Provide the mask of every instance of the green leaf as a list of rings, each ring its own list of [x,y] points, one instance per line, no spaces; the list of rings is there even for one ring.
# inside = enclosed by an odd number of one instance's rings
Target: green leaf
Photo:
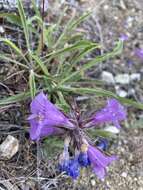
[[[87,47],[85,47],[85,49],[83,51],[79,53],[79,55],[75,57],[72,61],[73,65],[74,64],[80,60],[88,53],[98,48],[98,49],[102,47],[98,44],[94,44],[92,45],[91,45]]]
[[[65,43],[65,39],[64,41],[65,38],[67,42],[68,40],[70,35],[69,34],[70,32],[71,34],[73,30],[82,22],[92,13],[90,12],[88,12],[86,13],[80,17],[76,20],[75,19],[75,14],[73,14],[71,18],[66,25],[62,33],[58,39],[55,45],[54,44],[54,49],[55,49],[60,45]]]
[[[112,92],[98,88],[78,88],[72,87],[60,86],[56,89],[59,90],[71,93],[72,91],[75,94],[94,94],[95,96],[108,97],[114,98],[127,105],[130,105],[143,110],[143,104],[139,102],[134,101],[130,99],[121,97],[117,95]]]
[[[35,96],[36,92],[36,87],[35,78],[33,70],[30,71],[29,80],[29,84],[31,96],[32,100]]]
[[[22,25],[21,20],[19,16],[13,13],[0,13],[0,18],[6,18],[8,21],[21,27]]]
[[[115,44],[117,44],[115,48],[114,47],[113,51],[100,56],[98,56],[94,59],[90,61],[85,64],[78,70],[74,72],[70,75],[62,80],[60,83],[60,85],[66,83],[64,82],[69,81],[71,80],[81,73],[82,73],[96,64],[106,60],[117,55],[121,53],[123,48],[123,41],[120,41]]]
[[[1,55],[0,53],[0,60],[5,60],[5,61],[13,63],[22,67],[29,70],[29,67],[28,66],[17,61],[13,59],[6,54],[7,55],[3,54]]]
[[[39,10],[37,6],[36,5],[36,1],[35,0],[31,0],[32,4],[32,7],[35,12],[36,16],[41,17],[41,15]]]
[[[29,31],[27,22],[26,17],[24,10],[23,5],[21,0],[17,0],[18,9],[20,16],[21,21],[24,31],[24,33],[25,37],[27,46],[27,50],[29,54],[30,64],[32,62],[31,59],[31,54],[30,56],[31,52],[30,54],[31,51],[30,44]]]
[[[70,107],[66,101],[61,91],[59,91],[57,92],[58,96],[56,103],[56,105],[62,109],[65,113],[68,113],[70,111]]]
[[[43,72],[46,76],[49,76],[49,74],[48,70],[46,66],[42,61],[37,55],[31,54],[32,58],[36,61],[36,65],[37,63],[38,65]]]
[[[4,98],[3,97],[0,101],[0,106],[8,105],[11,104],[16,103],[20,101],[23,101],[30,97],[30,92],[21,92],[23,93],[19,93],[15,95],[14,95]]]
[[[5,43],[10,47],[19,55],[24,59],[27,64],[28,64],[28,61],[23,54],[24,53],[20,50],[22,49],[20,49],[11,41],[5,38],[0,38],[0,42],[4,42]]]
[[[90,10],[89,12],[87,12],[80,17],[75,21],[73,19],[73,23],[70,24],[69,30],[73,30],[75,28],[81,23],[87,19],[91,14]]]
[[[108,138],[116,138],[116,135],[110,132],[99,129],[89,129],[87,130],[89,135],[93,138],[99,137]]]
[[[56,51],[54,51],[46,55],[45,58],[51,57],[49,58],[54,57],[55,57],[67,52],[69,52],[75,50],[84,49],[84,48],[89,46],[92,45],[96,46],[97,48],[97,43],[94,43],[87,40],[81,40],[81,41],[74,43],[76,44],[71,45],[67,45],[67,47],[60,49]]]

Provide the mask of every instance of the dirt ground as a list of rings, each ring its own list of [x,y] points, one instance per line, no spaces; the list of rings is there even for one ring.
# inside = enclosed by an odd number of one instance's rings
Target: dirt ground
[[[12,107],[8,108],[7,107],[0,109],[0,143],[6,138],[8,134],[12,135],[18,139],[20,143],[19,152],[9,160],[0,160],[0,189],[17,190],[36,190],[55,190],[66,190],[75,189],[80,190],[143,190],[143,112],[132,107],[128,107],[128,119],[125,123],[117,140],[111,147],[111,153],[119,155],[119,160],[109,167],[107,176],[104,182],[99,181],[91,172],[84,172],[82,179],[77,182],[72,181],[64,175],[57,172],[56,165],[58,156],[54,155],[50,160],[44,153],[43,143],[41,142],[37,144],[30,142],[27,131],[28,127],[26,120],[28,111],[25,111],[22,104],[17,104]],[[110,49],[114,43],[122,34],[126,34],[128,36],[128,40],[125,45],[122,55],[114,58],[89,71],[89,76],[98,80],[102,80],[103,71],[108,71],[115,77],[119,74],[126,74],[130,75],[136,73],[140,74],[140,79],[131,82],[127,84],[117,84],[119,83],[109,84],[103,83],[103,87],[109,90],[113,90],[117,93],[125,92],[126,97],[135,99],[137,101],[143,102],[143,59],[141,59],[135,55],[136,48],[143,48],[143,0],[82,0],[78,1],[74,0],[64,0],[62,1],[49,1],[49,8],[58,15],[58,9],[60,9],[61,3],[68,5],[72,9],[74,9],[78,12],[82,13],[88,10],[93,10],[92,15],[81,27],[86,33],[88,38],[101,43],[104,48],[102,53]],[[0,97],[12,92],[0,83]],[[0,80],[3,82],[4,73],[7,73],[8,68],[0,64]],[[93,107],[95,103],[89,103],[89,106]]]

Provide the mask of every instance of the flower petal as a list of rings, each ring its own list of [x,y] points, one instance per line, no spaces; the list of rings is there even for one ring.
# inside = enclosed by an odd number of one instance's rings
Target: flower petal
[[[57,107],[48,100],[46,95],[42,92],[35,97],[31,103],[31,110],[32,114],[39,114],[44,118],[43,121],[45,125],[52,126],[59,126],[71,129],[74,129],[75,127],[62,112],[57,109]]]
[[[39,140],[41,135],[41,131],[43,127],[44,126],[40,124],[38,125],[37,126],[36,120],[32,119],[34,120],[30,120],[31,127],[30,130],[30,136],[31,140],[37,140],[38,141]]]
[[[107,101],[107,105],[100,111],[95,114],[92,118],[90,122],[91,123],[87,123],[86,126],[89,127],[94,124],[99,124],[107,122],[111,122],[115,124],[114,125],[118,128],[120,128],[119,120],[120,121],[125,120],[126,118],[126,112],[123,106],[115,99],[111,99]]]
[[[100,180],[104,180],[104,178],[106,174],[106,169],[100,166],[96,165],[93,169],[93,170]]]
[[[115,160],[118,158],[115,156],[107,156],[105,155],[100,151],[96,148],[90,145],[89,144],[88,151],[88,156],[94,171],[100,179],[104,179],[104,176],[106,172],[104,171],[106,171],[106,167],[110,164]]]

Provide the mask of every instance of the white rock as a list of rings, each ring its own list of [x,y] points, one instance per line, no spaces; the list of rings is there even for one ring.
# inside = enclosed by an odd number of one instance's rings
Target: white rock
[[[96,181],[93,179],[91,179],[91,185],[94,186],[96,185]]]
[[[3,26],[0,26],[0,32],[1,34],[5,32],[5,28],[4,30]]]
[[[108,126],[104,128],[104,132],[105,131],[112,133],[117,134],[121,131],[114,126]]]
[[[115,76],[115,79],[116,83],[123,84],[129,84],[130,80],[130,76],[127,74],[119,74]]]
[[[134,19],[132,16],[128,16],[126,20],[126,22],[128,26],[128,27],[132,27],[132,26]]]
[[[127,173],[125,172],[124,172],[120,175],[125,178],[127,177]]]
[[[4,140],[0,146],[0,158],[5,159],[9,159],[13,157],[18,151],[19,147],[19,141],[14,137],[10,135],[9,134],[5,140]]]
[[[123,97],[125,97],[129,94],[124,90],[120,89],[119,88],[116,92],[118,96]]]
[[[130,80],[133,81],[140,81],[141,79],[141,74],[139,73],[134,73],[130,75]]]
[[[135,93],[135,89],[132,88],[128,90],[128,95],[134,95]]]
[[[102,80],[109,84],[114,84],[115,82],[113,74],[107,71],[103,71],[101,75]]]

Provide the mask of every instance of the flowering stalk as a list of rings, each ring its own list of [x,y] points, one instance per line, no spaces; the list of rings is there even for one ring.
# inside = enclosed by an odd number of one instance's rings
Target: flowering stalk
[[[67,116],[63,113],[53,104],[48,100],[46,95],[42,92],[36,96],[32,101],[30,106],[31,110],[31,114],[28,119],[31,126],[30,131],[30,136],[31,140],[35,140],[37,141],[44,137],[46,137],[49,135],[59,135],[65,138],[64,144],[64,148],[63,152],[60,156],[59,161],[59,170],[65,173],[74,179],[78,178],[80,174],[80,169],[91,167],[93,171],[99,179],[103,180],[106,174],[106,167],[112,163],[113,161],[117,160],[117,156],[108,156],[102,151],[107,151],[108,147],[108,140],[99,138],[95,145],[86,134],[85,129],[90,128],[106,123],[113,123],[116,128],[120,128],[120,121],[125,120],[126,118],[126,112],[124,108],[117,100],[113,99],[109,99],[106,106],[100,111],[96,113],[88,119],[86,119],[86,122],[81,120],[79,113],[73,114],[78,116],[73,118]]]

